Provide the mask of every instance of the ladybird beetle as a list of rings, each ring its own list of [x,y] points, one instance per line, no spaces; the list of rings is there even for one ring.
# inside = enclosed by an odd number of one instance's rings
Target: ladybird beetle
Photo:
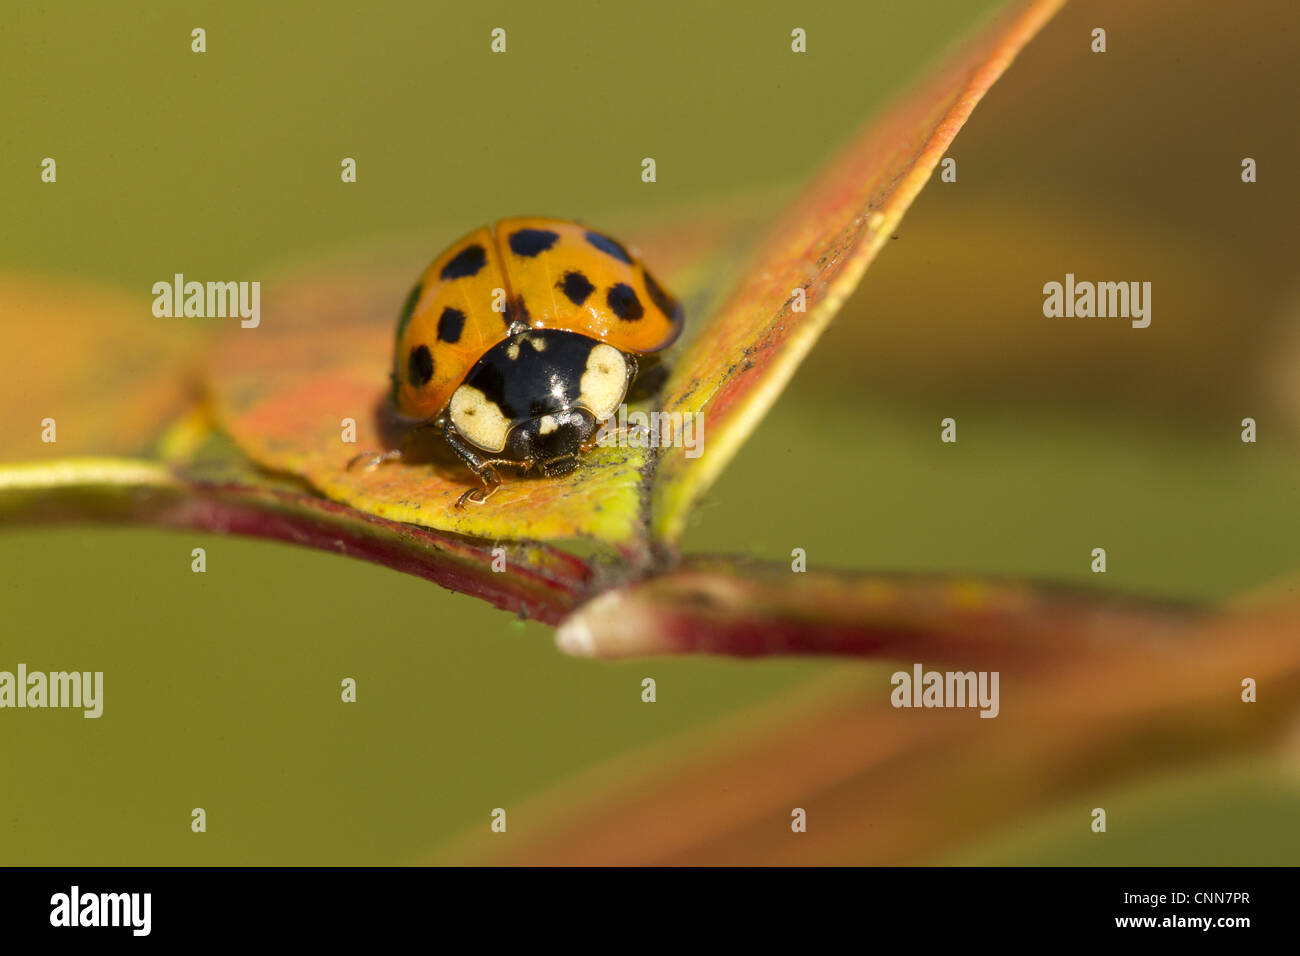
[[[391,398],[401,418],[435,428],[483,484],[463,493],[457,504],[485,502],[501,485],[500,467],[514,468],[521,475],[561,476],[575,470],[581,455],[593,449],[599,428],[616,413],[639,374],[657,366],[657,354],[674,342],[683,328],[684,312],[639,260],[615,239],[575,222],[548,218],[509,218],[476,230],[451,245],[431,263],[409,295],[397,324]],[[396,450],[371,459],[372,463],[402,457]]]

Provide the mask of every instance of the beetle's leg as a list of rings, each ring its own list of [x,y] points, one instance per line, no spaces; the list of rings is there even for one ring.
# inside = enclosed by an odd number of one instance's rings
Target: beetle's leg
[[[532,458],[521,462],[497,458],[490,459],[482,457],[476,450],[463,440],[452,424],[448,420],[441,423],[442,433],[450,446],[483,483],[483,488],[470,489],[461,495],[457,503],[457,508],[463,508],[466,502],[481,504],[487,501],[500,487],[502,480],[497,470],[497,466],[513,466],[527,471],[536,463]]]
[[[525,474],[533,469],[537,464],[537,458],[531,457],[518,461],[507,459],[490,459],[485,462],[488,465],[497,466],[502,465],[514,467],[518,469]]]
[[[437,426],[426,423],[421,423],[407,430],[402,436],[399,447],[385,451],[366,451],[353,456],[348,462],[346,466],[348,470],[358,469],[367,472],[372,471],[383,464],[403,461],[415,436],[425,432],[430,428]],[[419,455],[414,456],[418,459]]]
[[[643,433],[648,435],[648,430],[642,426],[624,424],[605,433],[604,443],[616,443],[619,438],[635,433]],[[579,445],[580,452],[585,454],[601,446],[602,442],[599,442],[594,435]]]
[[[359,467],[363,471],[367,472],[372,471],[380,465],[385,463],[401,461],[403,457],[403,452],[401,448],[380,452],[369,451],[360,453],[352,457],[347,464],[347,470],[353,470]]]
[[[469,489],[459,498],[457,506],[462,508],[467,501],[477,504],[485,503],[500,487],[502,482],[496,466],[508,466],[517,468],[526,473],[534,468],[537,462],[535,458],[530,457],[521,461],[516,461],[509,459],[482,459],[476,473],[485,486],[481,489]]]
[[[502,483],[496,472],[490,469],[486,469],[477,475],[483,483],[483,488],[469,488],[459,497],[456,507],[462,510],[467,502],[472,502],[476,504],[483,504],[500,488]]]
[[[441,430],[446,441],[467,466],[476,474],[493,464],[501,463],[500,459],[486,459],[472,446],[461,437],[459,433],[450,422],[444,420],[441,424]]]

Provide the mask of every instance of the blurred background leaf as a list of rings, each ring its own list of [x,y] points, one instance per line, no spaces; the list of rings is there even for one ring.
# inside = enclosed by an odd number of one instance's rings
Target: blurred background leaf
[[[158,320],[136,299],[106,285],[67,277],[0,275],[0,327],[5,331],[5,347],[0,350],[0,432],[4,437],[0,460],[17,461],[95,454],[146,453],[170,423],[196,402],[200,391],[205,337],[192,326]],[[45,419],[53,419],[53,441],[44,441]]]
[[[782,709],[750,714],[696,736],[694,748],[626,755],[606,768],[565,784],[519,811],[530,824],[509,844],[480,827],[435,860],[545,865],[661,864],[666,865],[936,864],[963,843],[1017,830],[1042,807],[1069,807],[1058,820],[1061,831],[1088,834],[1106,849],[1071,841],[1093,861],[1138,860],[1168,864],[1170,856],[1137,854],[1130,820],[1102,797],[1137,776],[1191,762],[1235,760],[1264,751],[1275,755],[1292,742],[1300,684],[1300,646],[1294,639],[1297,594],[1293,585],[1289,600],[1186,629],[1181,643],[1113,648],[1099,655],[1072,655],[1044,671],[1002,671],[1001,711],[991,720],[972,709],[916,710],[891,708],[887,670],[825,685]],[[1281,829],[1279,843],[1261,852],[1267,829],[1248,827],[1255,834],[1248,851],[1239,846],[1218,862],[1257,863],[1292,861],[1300,846],[1294,826]],[[1253,676],[1266,692],[1255,705],[1242,705],[1242,676]],[[1092,810],[1107,809],[1106,834],[1091,834]],[[792,809],[807,811],[807,833],[791,833]],[[958,668],[980,661],[984,648],[974,647],[974,660],[957,661]],[[1033,853],[1035,863],[1066,862]],[[1181,862],[1203,858],[1183,851]],[[1216,854],[1229,844],[1215,840]]]

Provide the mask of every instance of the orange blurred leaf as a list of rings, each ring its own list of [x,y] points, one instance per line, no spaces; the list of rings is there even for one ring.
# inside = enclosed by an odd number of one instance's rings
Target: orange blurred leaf
[[[134,454],[146,452],[170,422],[196,401],[205,335],[191,323],[152,315],[152,295],[133,297],[117,289],[63,277],[0,276],[0,325],[5,331],[5,346],[0,351],[0,433],[6,438],[0,455],[6,460],[42,460],[85,454]],[[55,442],[42,441],[45,419],[53,419]]]

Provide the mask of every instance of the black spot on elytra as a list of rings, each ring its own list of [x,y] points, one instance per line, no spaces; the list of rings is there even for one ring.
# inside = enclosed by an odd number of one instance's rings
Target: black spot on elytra
[[[648,270],[644,270],[644,278],[647,291],[654,304],[666,315],[675,320],[681,319],[682,310],[680,304],[660,286],[653,276]]]
[[[569,271],[564,274],[562,280],[557,284],[557,288],[561,289],[567,298],[576,305],[581,306],[595,289],[593,285],[583,273],[575,271]]]
[[[518,230],[510,235],[508,243],[512,251],[517,255],[524,257],[534,257],[551,248],[560,237],[557,233],[547,230],[525,228]]]
[[[439,318],[437,330],[437,338],[441,341],[449,343],[457,343],[461,336],[465,320],[464,312],[447,306],[443,311]]]
[[[606,298],[607,304],[618,318],[626,320],[633,320],[640,319],[643,314],[643,307],[632,287],[624,283],[617,283],[609,289]]]
[[[446,263],[440,273],[443,280],[475,276],[486,264],[486,254],[484,249],[481,245],[473,244],[462,250]]]
[[[412,385],[419,387],[426,385],[432,379],[434,367],[432,355],[426,345],[422,344],[411,350],[408,360],[408,376]]]
[[[422,285],[417,282],[405,302],[399,315],[396,337],[399,342],[402,338],[413,314],[423,291]]]
[[[589,231],[585,235],[588,242],[597,249],[618,260],[630,265],[633,261],[629,253],[618,241],[597,232]]]

